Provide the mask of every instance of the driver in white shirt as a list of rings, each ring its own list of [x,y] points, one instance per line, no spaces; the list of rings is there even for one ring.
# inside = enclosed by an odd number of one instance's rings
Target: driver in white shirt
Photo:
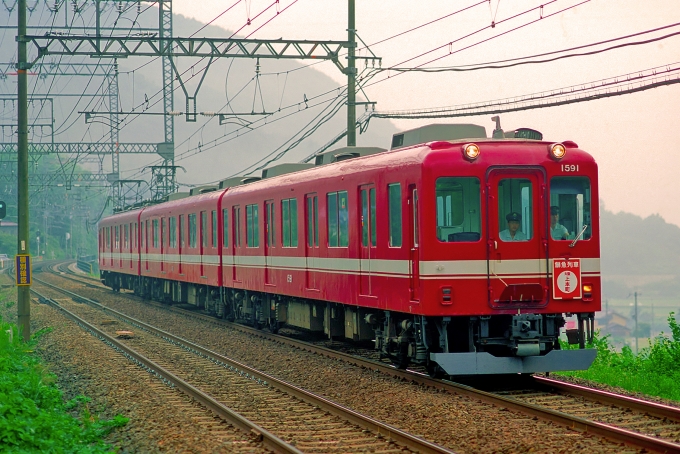
[[[499,236],[502,241],[527,241],[525,234],[520,230],[519,230],[521,222],[521,215],[516,212],[510,212],[506,217],[508,228],[500,232]]]

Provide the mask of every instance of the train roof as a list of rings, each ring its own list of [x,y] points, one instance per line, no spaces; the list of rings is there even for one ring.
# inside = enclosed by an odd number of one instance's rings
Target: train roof
[[[471,124],[432,124],[420,127],[394,134],[392,138],[391,150],[407,147],[418,144],[423,144],[428,142],[470,139],[480,139],[487,138],[486,129],[482,126]]]
[[[471,142],[482,144],[493,144],[528,143],[535,150],[535,146],[540,144],[547,146],[552,142],[545,142],[541,133],[530,128],[521,128],[504,132],[497,121],[497,128],[493,132],[493,137],[487,137],[485,127],[472,124],[431,124],[394,134],[390,151],[377,147],[342,147],[317,155],[315,164],[297,163],[285,163],[276,165],[263,170],[262,177],[236,176],[223,180],[217,185],[208,185],[195,188],[190,193],[177,193],[167,196],[162,204],[164,209],[168,209],[168,203],[178,206],[196,205],[208,200],[221,197],[225,192],[234,195],[254,190],[285,185],[293,185],[307,181],[310,177],[323,179],[341,176],[351,173],[391,168],[396,169],[423,163],[431,153],[450,148],[457,144]],[[155,213],[157,204],[139,208],[149,214]],[[570,141],[563,142],[568,149],[579,148],[576,144]],[[140,210],[132,210],[122,213],[137,212]]]

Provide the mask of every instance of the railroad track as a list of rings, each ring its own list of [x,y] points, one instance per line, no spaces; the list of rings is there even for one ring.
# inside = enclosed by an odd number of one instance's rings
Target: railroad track
[[[58,274],[63,278],[92,288],[109,289],[109,288],[103,285],[100,281],[87,275],[75,273],[70,267],[74,262],[72,261],[66,261],[47,265],[47,267],[53,274]]]
[[[239,331],[335,359],[341,360],[360,367],[379,371],[393,376],[454,394],[467,396],[491,404],[554,422],[584,432],[595,434],[639,448],[660,452],[680,452],[679,436],[680,432],[680,414],[678,409],[610,393],[605,393],[541,377],[534,377],[531,385],[520,390],[493,392],[487,392],[460,384],[430,378],[423,373],[407,370],[399,370],[387,364],[359,357],[294,339],[219,320],[207,315],[155,303],[150,303],[167,310],[179,312],[187,316],[218,325],[226,325]]]
[[[257,433],[274,451],[291,452],[396,452],[451,453],[447,449],[360,414],[340,405],[190,342],[39,279],[34,282],[69,296],[61,299],[42,297],[44,302],[53,305],[73,319],[87,318],[91,322],[77,321],[106,342],[112,344],[167,382],[187,393],[220,416],[234,418],[230,422],[249,431]],[[132,338],[123,341],[115,338],[115,332]],[[178,376],[191,377],[183,382]],[[121,329],[121,325],[134,328]],[[105,326],[99,330],[95,325]]]
[[[603,424],[607,424],[637,432],[645,435],[670,441],[675,444],[680,443],[680,408],[674,407],[608,392],[589,388],[544,377],[535,376],[531,387],[524,389],[498,392],[498,394],[531,404],[545,407],[553,410],[572,414],[593,420]]]

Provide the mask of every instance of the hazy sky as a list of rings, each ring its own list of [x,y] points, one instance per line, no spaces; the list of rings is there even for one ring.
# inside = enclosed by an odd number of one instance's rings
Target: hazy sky
[[[507,130],[523,126],[541,130],[548,141],[573,140],[596,157],[600,170],[600,195],[608,210],[630,212],[643,216],[658,213],[670,222],[680,226],[680,195],[676,187],[680,170],[680,154],[676,148],[680,134],[680,87],[680,83],[632,94],[562,106],[502,114],[502,126]],[[592,0],[575,7],[581,0],[557,0],[546,3],[541,21],[538,9],[505,22],[504,20],[542,4],[538,1],[490,0],[418,30],[370,47],[374,53],[383,58],[382,67],[390,67],[440,46],[445,47],[428,55],[429,59],[455,52],[425,67],[455,66],[496,61],[566,49],[620,37],[680,22],[680,5],[677,0]],[[680,61],[680,35],[649,44],[625,47],[592,56],[568,58],[549,63],[468,72],[414,73],[394,77],[366,88],[369,98],[377,103],[376,110],[402,110],[456,105],[531,94],[623,75]],[[476,0],[458,1],[429,0],[418,2],[402,0],[378,1],[356,0],[356,24],[359,35],[368,45],[475,4]],[[347,36],[347,3],[339,0],[280,0],[277,17],[252,36],[256,38],[317,39],[345,40]],[[211,21],[236,0],[174,0],[174,12],[205,22]],[[272,3],[272,0],[242,1],[213,23],[231,30],[238,29]],[[488,115],[448,119],[394,121],[399,128],[407,129],[432,122],[471,122],[494,128]],[[343,84],[347,80],[331,62],[313,66]],[[271,8],[240,33],[244,36],[274,16],[277,9]],[[680,25],[663,31],[628,39],[622,42],[640,41],[680,31]],[[422,57],[402,65],[412,67],[427,61]],[[386,78],[382,72],[372,82]],[[484,28],[488,28],[469,37],[464,36]],[[377,146],[389,146],[387,139]],[[545,17],[564,9],[561,14]]]

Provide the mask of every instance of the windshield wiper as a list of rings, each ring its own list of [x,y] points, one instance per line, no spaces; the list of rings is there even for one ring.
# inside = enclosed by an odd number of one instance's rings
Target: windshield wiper
[[[588,226],[589,225],[584,225],[581,231],[569,246],[570,247],[574,247],[577,242],[581,237],[584,233]]]

